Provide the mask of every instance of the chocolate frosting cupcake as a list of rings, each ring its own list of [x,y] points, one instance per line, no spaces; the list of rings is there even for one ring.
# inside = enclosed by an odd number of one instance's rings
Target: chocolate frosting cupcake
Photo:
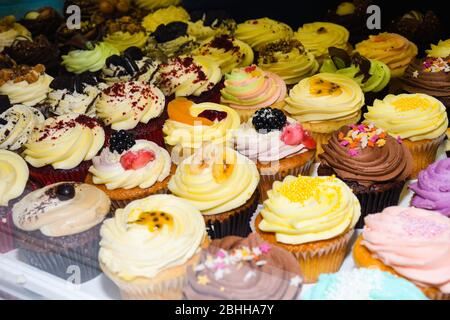
[[[208,248],[202,252],[201,261],[194,269],[188,268],[188,283],[184,291],[184,297],[189,300],[216,299],[224,299],[279,300],[292,300],[297,298],[301,289],[300,269],[298,263],[292,254],[281,248],[272,246],[266,243],[256,234],[251,234],[248,238],[229,236],[219,240],[214,240]]]
[[[373,138],[368,138],[366,147],[363,147],[364,143],[362,138],[360,143],[356,146],[344,138],[352,128],[351,126],[344,126],[333,134],[327,145],[324,146],[324,153],[318,156],[321,163],[322,171],[326,167],[330,168],[337,177],[345,181],[352,181],[367,188],[377,184],[398,181],[406,181],[410,174],[412,167],[412,161],[411,156],[405,145],[400,143],[395,139],[379,129],[375,129]],[[364,125],[352,126],[355,128],[364,127]]]
[[[50,7],[45,7],[35,11],[28,12],[25,16],[20,22],[23,25],[31,32],[33,37],[40,35],[44,35],[50,39],[54,41],[55,34],[55,30],[63,23],[63,19],[61,15],[54,9]]]
[[[42,64],[45,66],[47,73],[53,76],[58,74],[60,59],[59,51],[56,45],[52,44],[44,35],[40,35],[31,40],[22,37],[15,40],[11,47],[5,48],[5,52],[18,63],[28,65]]]
[[[417,59],[410,64],[406,70],[404,75],[401,79],[401,89],[409,93],[421,93],[430,95],[438,99],[448,108],[450,108],[450,56],[446,58],[442,58],[428,57],[424,59]]]

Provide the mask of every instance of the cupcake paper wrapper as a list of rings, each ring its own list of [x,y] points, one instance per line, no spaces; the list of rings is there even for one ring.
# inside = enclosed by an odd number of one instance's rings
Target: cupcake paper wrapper
[[[12,216],[10,212],[6,211],[6,215],[0,215],[0,253],[6,253],[13,250],[14,249],[13,232],[13,225]]]
[[[286,170],[282,172],[278,172],[273,175],[260,175],[260,181],[258,187],[259,192],[260,196],[260,203],[264,202],[267,198],[267,192],[272,189],[274,181],[282,181],[285,177],[289,175],[298,176],[300,175],[309,176],[311,167],[314,159],[312,159],[306,163],[302,166]]]
[[[421,288],[421,289],[423,292],[429,299],[434,300],[450,300],[450,294],[446,294],[436,289],[430,290],[425,288]]]
[[[355,230],[350,230],[345,234],[337,238],[334,242],[329,245],[319,249],[312,249],[301,252],[292,252],[297,259],[299,263],[304,283],[316,283],[320,275],[320,274],[337,272],[341,267],[346,255],[348,246],[354,231]]]
[[[84,244],[75,246],[69,249],[63,247],[61,251],[51,250],[42,250],[36,251],[21,245],[20,241],[17,242],[19,259],[32,266],[61,278],[67,280],[73,276],[76,276],[76,272],[79,271],[79,279],[80,283],[86,282],[98,276],[101,272],[98,261],[98,257],[100,238],[99,231],[100,225],[96,227],[97,236],[90,241]],[[25,233],[23,236],[27,236]],[[37,241],[43,241],[41,239]]]
[[[440,145],[444,139],[445,135],[440,136],[440,137],[426,142],[422,141],[412,142],[408,140],[402,141],[411,153],[413,158],[413,170],[410,178],[415,180],[418,176],[419,172],[425,169],[436,160],[437,151]]]
[[[209,236],[213,239],[219,239],[231,235],[246,237],[251,233],[250,224],[250,220],[258,205],[259,195],[257,190],[252,196],[247,203],[231,212],[222,213],[215,216],[204,216]],[[221,219],[221,215],[229,215],[226,219]]]
[[[355,193],[361,205],[361,216],[357,223],[356,228],[364,228],[364,219],[367,215],[380,212],[387,207],[398,205],[399,200],[405,183],[402,182],[387,190],[379,192]]]
[[[88,173],[89,168],[92,164],[91,161],[84,161],[79,165],[75,168],[66,170],[56,169],[50,166],[46,166],[41,168],[36,168],[30,165],[29,166],[30,178],[34,180],[43,186],[50,185],[59,182],[67,181],[80,182],[84,182],[86,177]]]

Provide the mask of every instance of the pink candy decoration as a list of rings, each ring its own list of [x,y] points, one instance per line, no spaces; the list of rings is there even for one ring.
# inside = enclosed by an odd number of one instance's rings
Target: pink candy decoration
[[[266,244],[262,244],[260,247],[261,252],[264,254],[268,253],[269,252],[271,247],[269,246],[271,245]]]
[[[301,144],[304,138],[305,133],[301,125],[297,123],[293,124],[291,124],[284,127],[281,135],[281,139],[286,145],[290,145],[293,146]]]

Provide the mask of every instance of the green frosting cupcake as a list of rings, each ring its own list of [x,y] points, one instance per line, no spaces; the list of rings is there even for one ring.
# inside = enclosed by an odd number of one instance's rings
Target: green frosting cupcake
[[[370,60],[362,56],[358,53],[354,53],[351,57],[345,50],[333,47],[332,46],[329,50],[330,58],[325,59],[320,70],[321,73],[334,73],[343,75],[353,79],[357,82],[365,93],[370,92],[379,92],[387,86],[391,77],[391,73],[389,67],[381,61],[375,60]]]
[[[66,55],[62,56],[62,64],[69,72],[78,73],[76,74],[82,73],[86,71],[95,72],[100,70],[104,67],[107,58],[111,56],[120,54],[118,49],[112,45],[104,42],[96,44],[93,48],[89,48],[89,44],[87,50],[77,50],[71,51]]]

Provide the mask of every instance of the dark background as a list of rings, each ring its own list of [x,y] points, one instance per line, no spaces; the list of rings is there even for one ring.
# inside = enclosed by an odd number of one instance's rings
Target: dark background
[[[224,9],[239,22],[251,18],[269,17],[287,23],[296,29],[303,23],[317,21],[324,17],[328,9],[335,7],[343,1],[329,0],[271,0],[273,1],[260,0],[183,0],[183,5],[191,10],[202,9]],[[422,11],[433,10],[439,17],[442,22],[446,24],[447,32],[450,18],[449,1],[425,0],[372,0],[373,4],[380,5],[383,23],[387,23],[394,18],[407,12],[414,9]],[[383,25],[381,29],[385,29]]]

